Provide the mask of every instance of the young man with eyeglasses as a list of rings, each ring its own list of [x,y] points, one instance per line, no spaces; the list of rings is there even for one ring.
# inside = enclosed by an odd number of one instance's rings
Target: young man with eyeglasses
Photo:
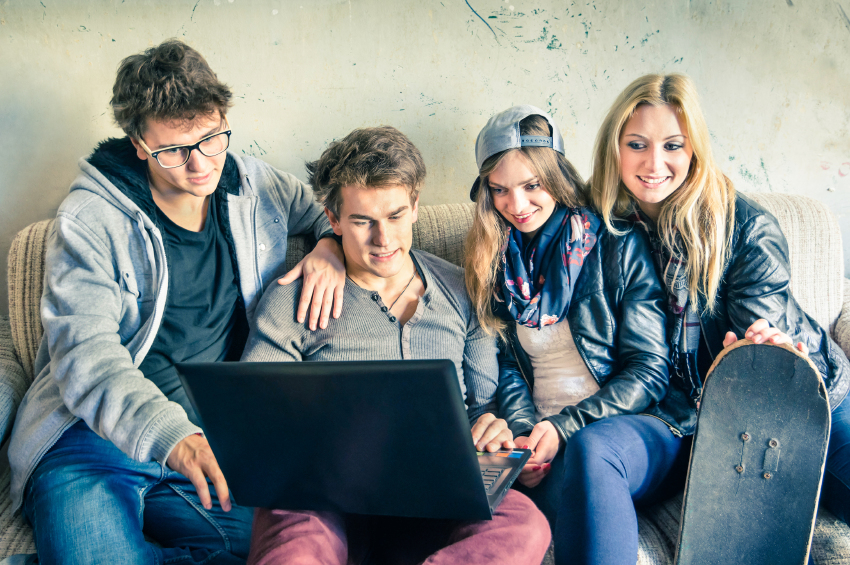
[[[44,337],[37,356],[35,381],[20,405],[9,451],[12,473],[12,497],[33,526],[40,563],[243,563],[247,557],[252,510],[231,504],[226,483],[173,367],[176,362],[238,360],[246,339],[248,322],[265,286],[280,276],[288,234],[308,233],[319,239],[316,250],[283,279],[285,283],[304,273],[304,290],[298,315],[303,320],[311,304],[309,327],[326,326],[332,308],[338,317],[345,280],[340,244],[323,236],[333,233],[309,186],[258,160],[226,152],[231,132],[226,115],[232,95],[197,51],[174,39],[124,60],[119,68],[111,103],[116,121],[128,137],[103,141],[80,165],[81,172],[59,210],[47,244],[45,288],[41,304]]]

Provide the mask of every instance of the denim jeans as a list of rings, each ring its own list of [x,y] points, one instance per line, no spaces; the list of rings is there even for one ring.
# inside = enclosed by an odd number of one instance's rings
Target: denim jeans
[[[553,461],[551,471],[536,488],[517,487],[536,502],[552,524],[556,564],[583,563],[614,565],[621,564],[634,565],[638,550],[638,528],[635,506],[652,504],[674,494],[684,486],[691,441],[676,437],[663,422],[651,416],[616,416],[593,423],[576,433]]]
[[[25,489],[24,512],[33,528],[40,563],[92,564],[97,563],[148,564],[183,563],[227,564],[246,563],[253,515],[252,509],[233,505],[231,512],[223,512],[211,486],[213,509],[203,509],[193,485],[182,475],[157,462],[139,463],[129,458],[110,442],[97,436],[82,420],[65,432],[59,440],[44,456],[29,480]]]
[[[678,439],[658,420],[645,416],[618,416],[589,425],[572,437],[568,445],[552,462],[552,469],[546,479],[532,490],[518,485],[517,489],[531,497],[549,520],[553,528],[558,565],[569,563],[634,563],[637,553],[637,525],[634,506],[649,505],[672,495],[684,486],[691,441]],[[846,523],[850,517],[850,400],[845,400],[833,412],[826,468],[820,502]]]
[[[821,495],[821,501],[829,510],[846,523],[850,520],[850,399],[845,398],[842,402],[832,413],[831,431],[830,435],[826,468]]]

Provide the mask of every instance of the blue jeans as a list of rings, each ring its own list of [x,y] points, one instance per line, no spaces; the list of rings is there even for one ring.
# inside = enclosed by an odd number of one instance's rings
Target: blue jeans
[[[674,494],[684,486],[691,442],[674,436],[663,422],[651,416],[616,416],[593,423],[576,433],[553,461],[551,471],[536,488],[517,487],[536,502],[552,524],[555,547],[555,562],[559,565],[568,563],[619,564],[634,565],[638,550],[638,530],[635,506],[652,504]]]
[[[159,564],[171,563],[244,564],[248,555],[253,509],[233,505],[231,512],[223,512],[211,486],[213,509],[203,509],[193,485],[183,476],[156,462],[139,463],[129,458],[110,442],[97,436],[82,420],[66,431],[42,459],[29,480],[25,492],[24,511],[33,528],[40,563],[90,564],[94,563]],[[145,535],[158,543],[147,542]]]
[[[850,523],[850,399],[846,398],[832,413],[831,431],[830,435],[826,468],[821,495],[821,501],[829,510],[846,523]]]

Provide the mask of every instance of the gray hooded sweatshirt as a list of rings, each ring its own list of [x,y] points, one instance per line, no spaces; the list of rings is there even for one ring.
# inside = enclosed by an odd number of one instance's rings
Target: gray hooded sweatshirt
[[[138,369],[154,340],[164,313],[169,277],[162,235],[157,225],[146,174],[146,162],[138,159],[128,138],[106,140],[89,157],[80,161],[81,172],[59,209],[47,242],[45,287],[41,301],[41,317],[45,332],[35,362],[35,379],[18,410],[9,449],[12,473],[11,492],[14,509],[21,505],[24,485],[44,454],[56,443],[65,430],[81,419],[100,436],[112,442],[128,456],[139,462],[155,460],[164,465],[175,444],[200,430],[190,422],[182,406],[170,400]],[[331,228],[320,206],[314,202],[312,190],[296,178],[251,157],[244,157],[228,152],[219,187],[220,212],[238,279],[238,286],[249,321],[265,286],[281,274],[289,234],[311,234],[318,238]]]

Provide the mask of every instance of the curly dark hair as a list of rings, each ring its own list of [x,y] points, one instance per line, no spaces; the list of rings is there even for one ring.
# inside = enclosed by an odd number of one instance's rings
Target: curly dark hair
[[[141,53],[129,56],[121,62],[113,89],[113,96],[110,102],[116,123],[127,135],[139,139],[145,131],[147,120],[192,122],[197,116],[211,115],[218,111],[222,116],[231,105],[232,93],[228,86],[220,82],[202,55],[181,41],[170,39]]]
[[[318,160],[306,164],[310,184],[313,188],[316,200],[338,217],[342,202],[341,187],[349,185],[374,188],[384,188],[397,185],[406,187],[412,205],[416,200],[426,175],[424,161],[418,149],[402,132],[390,126],[356,129],[341,140],[335,141],[325,150]]]

